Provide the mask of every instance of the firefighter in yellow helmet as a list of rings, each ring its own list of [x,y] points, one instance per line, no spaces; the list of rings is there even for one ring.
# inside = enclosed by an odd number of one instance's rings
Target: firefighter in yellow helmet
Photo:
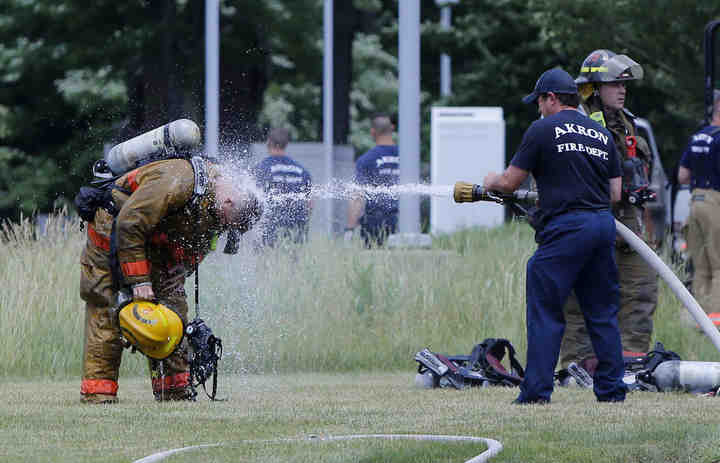
[[[601,49],[591,52],[581,65],[580,73],[576,80],[582,99],[581,109],[591,118],[607,128],[613,135],[616,145],[621,152],[624,167],[623,182],[623,200],[614,207],[614,216],[641,237],[645,236],[647,219],[643,209],[633,205],[637,198],[632,195],[637,183],[648,183],[648,173],[652,171],[652,155],[646,141],[638,135],[633,114],[625,108],[626,83],[643,78],[643,68],[628,56]],[[618,320],[625,357],[642,355],[649,350],[653,326],[653,317],[657,303],[657,274],[618,235],[616,243],[616,260],[619,274],[620,292],[620,305]],[[571,294],[565,308],[565,313],[567,325],[561,349],[560,364],[563,368],[574,362],[593,376],[597,363],[575,294]]]
[[[118,375],[125,338],[149,356],[153,391],[157,400],[187,400],[193,397],[190,384],[186,342],[181,340],[188,313],[184,282],[210,250],[218,234],[231,229],[244,233],[257,222],[262,210],[252,184],[248,181],[245,186],[213,164],[199,158],[193,158],[199,165],[186,159],[167,159],[149,163],[123,175],[114,182],[111,194],[117,213],[116,217],[99,207],[87,227],[88,239],[81,257],[80,295],[86,303],[86,319],[81,400],[88,403],[112,403],[117,401]],[[119,287],[130,288],[132,301],[118,312],[116,308]],[[204,171],[204,187],[198,191],[197,170]]]

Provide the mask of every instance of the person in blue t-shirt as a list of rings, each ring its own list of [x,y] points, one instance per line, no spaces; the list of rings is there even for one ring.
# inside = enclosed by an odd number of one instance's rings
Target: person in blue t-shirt
[[[711,123],[692,136],[688,146],[682,156],[678,173],[678,183],[683,184],[691,184],[692,192],[692,200],[687,232],[688,251],[694,265],[693,291],[702,307],[716,325],[720,325],[720,91],[715,90]]]
[[[307,170],[298,162],[287,156],[286,149],[290,138],[289,131],[284,128],[274,128],[269,132],[267,146],[269,155],[253,167],[252,171],[258,187],[265,192],[268,203],[267,212],[261,222],[262,243],[267,246],[274,246],[277,240],[282,237],[290,239],[298,243],[305,240],[307,233],[307,225],[312,207],[310,196],[312,185],[311,177]]]
[[[594,391],[598,401],[621,401],[625,399],[626,389],[622,380],[624,369],[617,315],[619,308],[619,284],[614,249],[616,231],[610,203],[621,199],[621,161],[611,134],[604,128],[578,111],[579,97],[574,79],[561,68],[553,68],[540,76],[532,93],[522,100],[526,103],[536,103],[543,118],[532,123],[525,133],[520,146],[509,166],[502,174],[490,173],[484,178],[484,187],[488,190],[511,192],[518,189],[531,172],[537,184],[539,199],[539,214],[533,215],[538,248],[527,264],[526,294],[527,310],[527,367],[519,396],[514,403],[548,403],[553,390],[554,374],[565,326],[563,307],[572,289],[576,292],[598,362],[594,379]]]
[[[374,244],[382,245],[386,237],[396,231],[398,218],[398,200],[395,194],[383,189],[397,185],[399,181],[399,161],[398,148],[393,138],[394,126],[389,116],[384,113],[373,116],[370,130],[376,146],[362,155],[356,162],[355,182],[361,186],[369,188],[353,197],[350,203],[348,213],[348,221],[346,229],[346,240],[352,235],[353,230],[360,226],[360,233],[367,247]]]

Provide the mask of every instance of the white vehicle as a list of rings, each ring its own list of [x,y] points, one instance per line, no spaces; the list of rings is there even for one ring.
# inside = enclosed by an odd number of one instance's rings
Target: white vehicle
[[[687,261],[687,244],[685,239],[684,230],[690,213],[690,190],[688,185],[677,185],[674,197],[672,191],[670,180],[663,167],[651,125],[646,119],[639,118],[635,120],[638,131],[638,134],[646,139],[653,155],[653,163],[650,175],[650,187],[657,195],[656,200],[644,204],[650,216],[652,224],[648,224],[648,228],[651,232],[655,242],[659,247],[665,242],[666,236],[669,232],[671,238],[670,243],[673,255],[685,262]]]
[[[668,179],[665,169],[663,167],[652,128],[651,124],[645,119],[636,117],[635,122],[638,131],[638,135],[642,136],[647,142],[651,150],[653,159],[651,171],[649,175],[650,188],[656,195],[656,200],[645,202],[645,207],[650,217],[651,221],[647,225],[648,231],[654,243],[661,245],[664,241],[666,232],[670,227],[671,223],[670,216],[670,208],[671,198]]]
[[[688,257],[687,252],[687,244],[685,236],[684,229],[687,224],[690,212],[690,203],[691,193],[689,185],[680,185],[676,193],[673,211],[673,220],[671,228],[673,235],[672,244],[675,255],[686,262]]]

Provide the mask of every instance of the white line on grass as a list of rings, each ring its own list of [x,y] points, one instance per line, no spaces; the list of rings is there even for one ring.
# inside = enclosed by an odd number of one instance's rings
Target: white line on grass
[[[469,436],[435,435],[409,434],[361,434],[359,435],[331,436],[322,437],[316,436],[311,436],[307,438],[288,438],[264,440],[249,440],[239,442],[246,444],[312,441],[336,441],[362,439],[409,440],[428,441],[451,441],[482,442],[488,444],[488,449],[482,453],[463,463],[482,463],[487,461],[492,457],[498,454],[502,449],[502,445],[499,441],[488,438]],[[157,462],[171,455],[202,448],[223,446],[222,442],[215,444],[204,444],[163,451],[148,456],[135,461],[132,463],[152,463]]]

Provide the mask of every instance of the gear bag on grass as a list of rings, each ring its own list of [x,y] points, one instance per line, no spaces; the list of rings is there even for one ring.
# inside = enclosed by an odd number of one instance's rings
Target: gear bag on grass
[[[623,356],[625,381],[630,391],[640,390],[647,391],[656,391],[655,382],[653,378],[653,373],[657,366],[663,362],[675,360],[681,360],[680,356],[675,352],[666,350],[661,342],[656,342],[654,349],[646,354],[637,356]],[[558,370],[555,375],[555,379],[559,381],[561,385],[566,385],[566,379],[572,376],[577,378],[579,374],[573,374],[569,371],[571,366],[578,368],[577,363],[573,362],[565,369]],[[585,387],[592,387],[592,381],[586,384],[579,380],[579,384]],[[587,375],[586,371],[580,366],[580,371]]]
[[[525,372],[515,356],[515,349],[507,339],[488,338],[474,347],[470,355],[447,356],[432,352],[426,348],[416,354],[415,359],[418,363],[418,374],[416,378],[416,383],[426,388],[445,387],[453,387],[457,389],[461,389],[467,386],[483,386],[498,385],[511,387],[519,385],[522,381]],[[507,353],[510,365],[510,372],[501,364]]]
[[[625,371],[631,373],[635,373],[635,383],[630,385],[631,390],[657,391],[658,387],[654,373],[657,367],[662,363],[668,361],[678,361],[682,358],[675,352],[666,350],[661,342],[656,342],[654,349],[643,356],[639,357],[624,357]]]
[[[524,369],[516,358],[516,352],[509,340],[498,338],[489,338],[474,347],[469,360],[471,368],[482,371],[491,381],[508,386],[517,386],[522,382],[524,374]],[[510,365],[509,373],[501,363],[506,353],[507,352]]]
[[[682,360],[678,354],[672,351],[665,350],[664,345],[660,342],[656,342],[653,350],[644,355],[636,357],[624,357],[624,363],[626,372],[648,371],[652,372],[659,364],[665,361],[676,360]]]

